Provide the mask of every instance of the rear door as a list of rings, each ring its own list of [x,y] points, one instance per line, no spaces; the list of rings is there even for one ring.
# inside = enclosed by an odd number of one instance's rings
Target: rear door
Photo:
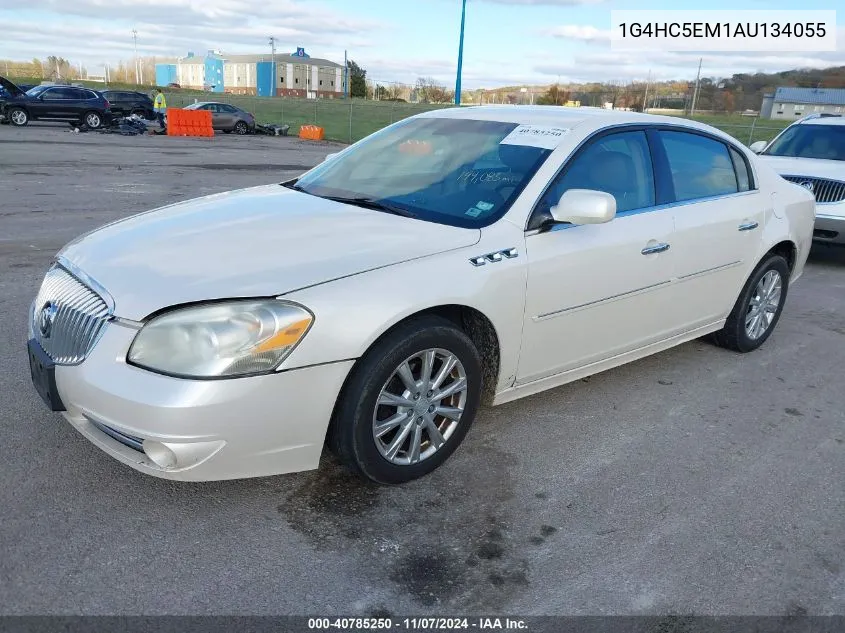
[[[227,104],[218,104],[218,118],[220,129],[226,129],[230,130],[233,129],[235,124],[239,118],[238,115],[238,110],[232,106]]]
[[[81,120],[86,113],[93,110],[99,113],[103,112],[102,104],[98,96],[95,92],[89,90],[77,88],[71,88],[71,103],[69,107],[70,113],[70,117],[75,120]]]
[[[722,139],[696,130],[674,128],[656,130],[651,133],[656,155],[658,181],[669,193],[674,213],[675,232],[673,245],[675,270],[676,300],[674,310],[684,329],[694,329],[720,320],[730,312],[738,296],[744,281],[756,263],[762,241],[763,226],[767,212],[772,208],[772,199],[757,188],[748,162],[743,152]]]

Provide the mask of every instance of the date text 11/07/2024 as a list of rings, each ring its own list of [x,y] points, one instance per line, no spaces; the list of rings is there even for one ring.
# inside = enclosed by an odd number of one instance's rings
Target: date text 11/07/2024
[[[516,630],[528,631],[528,625],[524,620],[515,618],[482,617],[476,618],[419,617],[421,618],[308,618],[308,630],[338,630],[342,631],[377,630]]]

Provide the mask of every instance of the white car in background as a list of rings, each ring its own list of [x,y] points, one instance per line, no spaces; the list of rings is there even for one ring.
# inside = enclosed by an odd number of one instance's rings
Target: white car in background
[[[213,195],[139,214],[84,235],[61,249],[31,307],[28,349],[33,382],[47,404],[104,451],[141,472],[175,480],[212,480],[261,476],[316,468],[325,443],[355,472],[382,483],[402,483],[432,472],[453,453],[467,433],[481,403],[501,404],[576,380],[708,334],[725,347],[744,353],[756,349],[772,334],[791,284],[801,275],[811,244],[814,210],[813,195],[781,178],[731,137],[711,127],[682,119],[588,108],[486,106],[437,110],[405,119],[349,147],[293,181]]]
[[[751,145],[751,150],[760,154],[762,160],[788,180],[804,187],[813,192],[817,203],[814,236],[815,242],[839,245],[845,245],[845,117],[838,115],[812,114],[790,125],[771,142],[759,141]]]

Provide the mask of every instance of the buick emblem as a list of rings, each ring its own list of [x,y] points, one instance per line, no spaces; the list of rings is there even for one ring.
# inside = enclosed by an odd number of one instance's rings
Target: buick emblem
[[[814,193],[814,186],[812,181],[806,180],[799,183],[800,185],[801,186],[805,188],[812,193],[813,191]]]
[[[50,337],[56,313],[57,313],[57,307],[51,302],[47,302],[41,309],[38,318],[38,328],[41,335],[45,339]]]

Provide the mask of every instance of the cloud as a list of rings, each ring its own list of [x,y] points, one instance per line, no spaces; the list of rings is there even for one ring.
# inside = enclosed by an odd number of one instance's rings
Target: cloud
[[[568,24],[553,27],[541,30],[541,34],[555,38],[589,42],[609,42],[611,38],[611,31],[599,29],[595,27],[587,25],[577,25]]]

